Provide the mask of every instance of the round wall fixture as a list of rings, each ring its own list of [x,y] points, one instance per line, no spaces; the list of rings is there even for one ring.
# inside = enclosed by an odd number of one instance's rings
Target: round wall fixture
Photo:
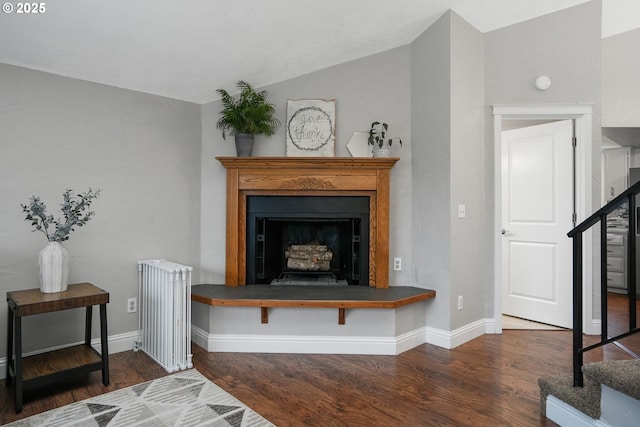
[[[548,90],[551,85],[551,81],[549,77],[547,76],[539,76],[535,81],[535,87],[540,90]]]

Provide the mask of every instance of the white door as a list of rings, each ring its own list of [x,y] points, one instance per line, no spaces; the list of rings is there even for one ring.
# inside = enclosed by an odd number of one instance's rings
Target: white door
[[[531,320],[569,328],[572,324],[572,246],[567,234],[573,227],[574,198],[573,191],[573,149],[572,145],[573,127],[571,119],[503,132],[502,139],[502,281],[502,297],[503,313]]]

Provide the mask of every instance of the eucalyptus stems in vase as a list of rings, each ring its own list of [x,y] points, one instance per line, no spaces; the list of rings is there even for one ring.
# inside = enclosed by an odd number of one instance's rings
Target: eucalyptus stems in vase
[[[74,195],[70,188],[63,193],[63,201],[61,208],[64,220],[60,218],[55,219],[53,215],[47,214],[45,205],[38,196],[31,196],[28,204],[20,204],[26,216],[24,221],[29,221],[36,228],[32,231],[40,231],[45,235],[49,243],[40,253],[39,259],[40,267],[40,288],[43,293],[61,292],[67,290],[69,270],[69,255],[68,251],[61,242],[68,240],[71,232],[77,227],[82,227],[94,216],[94,212],[89,210],[92,203],[100,194],[100,190],[93,191],[90,187],[87,192]]]

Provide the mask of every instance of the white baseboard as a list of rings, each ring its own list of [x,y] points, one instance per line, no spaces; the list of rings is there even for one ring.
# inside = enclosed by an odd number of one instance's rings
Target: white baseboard
[[[427,331],[427,327],[423,327],[396,337],[396,353],[394,354],[399,354],[414,348],[422,344],[426,343]]]
[[[591,330],[587,331],[585,329],[584,333],[588,335],[600,335],[601,333],[602,327],[602,323],[600,319],[593,319],[592,322],[591,326]]]
[[[596,420],[579,411],[572,406],[549,394],[546,399],[546,417],[562,427],[609,427],[609,425],[599,420]]]
[[[208,346],[208,334],[202,329],[192,324],[191,331],[191,336],[192,342],[201,347],[209,351]]]
[[[426,328],[420,328],[395,337],[379,337],[305,336],[281,335],[248,335],[210,334],[198,327],[192,325],[192,341],[210,352],[281,353],[310,354],[359,354],[382,355],[396,355],[426,342]]]
[[[447,331],[435,328],[427,327],[426,340],[427,343],[448,349],[451,349],[474,339],[485,334],[491,333],[495,333],[496,324],[494,319],[481,319],[452,331]]]
[[[133,331],[115,335],[109,336],[108,340],[108,344],[109,354],[113,354],[121,352],[126,351],[132,350],[134,346],[134,342],[138,339],[138,331]],[[91,342],[92,347],[96,349],[96,351],[100,351],[100,338],[94,338]]]
[[[210,334],[198,327],[192,325],[192,340],[198,345],[210,352],[244,352],[340,354],[359,354],[396,355],[422,344],[427,343],[449,349],[454,348],[487,333],[495,333],[496,323],[494,319],[487,318],[479,320],[452,331],[447,331],[430,327],[424,327],[396,337],[345,337],[323,336],[255,335]]]
[[[134,342],[138,337],[138,330],[115,335],[113,335],[108,337],[108,344],[109,354],[113,354],[125,351],[132,350]],[[33,355],[52,351],[70,346],[82,344],[83,340],[79,342],[38,350],[23,354],[23,357],[27,357]],[[7,366],[8,359],[5,357],[0,359],[0,379],[6,378]],[[100,338],[95,338],[91,340],[91,345],[96,351],[100,352]]]

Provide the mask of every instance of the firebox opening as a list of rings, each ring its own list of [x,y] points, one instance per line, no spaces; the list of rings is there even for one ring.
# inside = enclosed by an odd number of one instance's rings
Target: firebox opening
[[[369,217],[369,197],[271,196],[249,196],[247,208],[247,283],[283,285],[289,284],[310,285],[368,285]]]

